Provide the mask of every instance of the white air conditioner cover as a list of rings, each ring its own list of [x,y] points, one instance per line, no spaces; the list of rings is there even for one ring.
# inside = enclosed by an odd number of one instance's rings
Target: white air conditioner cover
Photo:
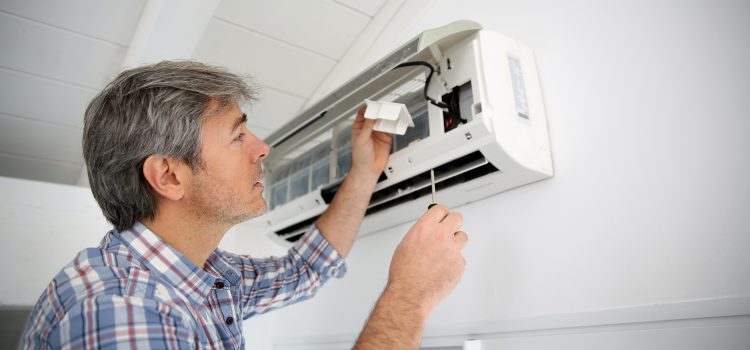
[[[361,236],[414,219],[423,214],[431,200],[429,170],[435,171],[438,202],[454,207],[553,176],[546,119],[535,61],[531,50],[500,34],[481,29],[476,23],[461,21],[423,33],[361,73],[281,128],[266,140],[272,148],[265,164],[267,179],[265,195],[269,203],[269,212],[249,222],[254,228],[264,230],[285,243],[293,241],[326,209],[340,182],[351,165],[351,122],[365,100],[403,103],[411,116],[411,126],[403,136],[395,135],[393,150],[385,171],[376,188],[360,232]],[[429,70],[425,67],[396,67],[400,62],[427,62],[436,68],[427,88],[427,96],[452,106],[448,111],[425,101],[424,90]]]

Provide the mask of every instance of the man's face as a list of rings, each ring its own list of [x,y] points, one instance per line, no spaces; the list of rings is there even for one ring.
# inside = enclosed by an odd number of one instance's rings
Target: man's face
[[[236,103],[206,118],[203,124],[201,158],[205,166],[194,173],[190,194],[192,214],[207,218],[211,224],[236,224],[261,215],[266,209],[266,203],[262,195],[263,185],[259,183],[263,175],[260,161],[269,153],[269,147],[247,129],[246,122],[247,118]]]

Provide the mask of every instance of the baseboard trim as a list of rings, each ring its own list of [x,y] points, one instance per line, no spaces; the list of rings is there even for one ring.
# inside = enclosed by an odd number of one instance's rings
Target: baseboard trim
[[[488,320],[427,327],[422,338],[422,348],[456,347],[460,348],[468,340],[487,340],[514,337],[545,337],[565,334],[627,332],[646,330],[685,329],[702,329],[710,327],[724,327],[738,325],[750,327],[750,297],[730,297],[634,306],[560,314],[556,314],[500,320]],[[358,334],[330,334],[302,337],[286,337],[273,339],[274,348],[282,350],[350,349]]]

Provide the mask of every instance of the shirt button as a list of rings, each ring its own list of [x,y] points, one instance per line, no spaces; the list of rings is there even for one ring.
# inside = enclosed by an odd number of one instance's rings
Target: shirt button
[[[214,287],[218,289],[223,289],[225,285],[223,281],[219,280],[215,282]]]
[[[225,323],[228,325],[232,325],[234,322],[233,316],[232,318],[231,316],[226,318]]]

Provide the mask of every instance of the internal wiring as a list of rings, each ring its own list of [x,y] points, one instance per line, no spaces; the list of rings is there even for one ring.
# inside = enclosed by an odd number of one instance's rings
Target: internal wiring
[[[405,62],[398,65],[393,68],[394,69],[406,67],[419,66],[427,67],[430,71],[426,79],[424,89],[424,98],[432,104],[443,109],[450,109],[450,106],[444,102],[438,101],[428,96],[427,92],[431,79],[431,78],[434,73],[435,69],[430,63],[423,61],[415,61],[411,62]]]

